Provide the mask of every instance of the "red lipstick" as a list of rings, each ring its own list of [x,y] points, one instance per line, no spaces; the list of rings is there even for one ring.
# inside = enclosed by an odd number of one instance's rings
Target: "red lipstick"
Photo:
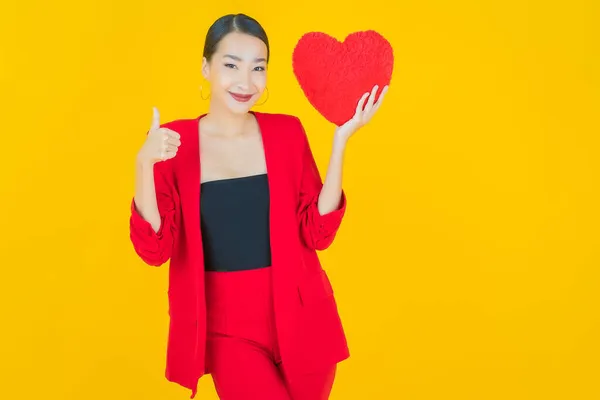
[[[254,96],[252,95],[246,95],[229,92],[229,93],[236,101],[241,102],[247,102]]]

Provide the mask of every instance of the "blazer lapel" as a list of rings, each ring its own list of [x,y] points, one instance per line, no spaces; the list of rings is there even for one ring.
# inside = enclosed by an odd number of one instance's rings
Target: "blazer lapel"
[[[201,168],[199,146],[199,121],[204,115],[198,117],[190,120],[189,134],[182,138],[182,145],[176,159],[180,162],[178,168],[179,172],[177,175],[179,180],[178,184],[181,200],[182,213],[185,230],[188,235],[194,233],[193,237],[188,238],[192,240],[189,244],[195,247],[199,247],[196,240],[200,239],[200,210],[199,206],[200,198],[200,184]],[[186,142],[184,146],[183,142],[184,138]]]
[[[295,269],[292,265],[299,255],[294,252],[295,247],[290,245],[290,239],[294,234],[297,226],[295,218],[293,180],[290,175],[290,163],[285,132],[281,132],[283,127],[276,115],[252,112],[256,117],[262,135],[268,178],[270,202],[270,238],[272,258],[272,263],[274,267],[284,268],[290,272]]]
[[[280,174],[281,170],[281,149],[276,142],[278,139],[275,131],[275,127],[268,114],[264,114],[259,112],[252,112],[255,116],[261,132],[265,158],[269,189],[270,217],[270,230],[271,258],[273,266],[277,267],[282,260],[277,251],[281,246],[278,240],[281,236],[278,221],[280,220],[282,212],[280,198],[281,182],[283,178]]]
[[[204,294],[204,255],[202,245],[202,238],[200,226],[200,174],[201,168],[199,146],[199,121],[204,115],[189,120],[190,126],[186,129],[187,135],[182,137],[182,144],[175,159],[178,163],[177,183],[181,201],[181,217],[186,241],[184,245],[188,247],[188,252],[193,254],[194,262],[186,265],[191,271],[189,276],[194,280],[195,284],[197,319],[205,313]],[[171,270],[170,274],[180,274],[184,271]]]

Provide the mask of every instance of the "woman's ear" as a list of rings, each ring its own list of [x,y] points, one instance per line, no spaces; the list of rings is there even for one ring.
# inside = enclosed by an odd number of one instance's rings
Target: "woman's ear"
[[[202,68],[202,74],[204,78],[204,79],[208,80],[210,67],[208,60],[207,61],[206,57],[203,57]]]

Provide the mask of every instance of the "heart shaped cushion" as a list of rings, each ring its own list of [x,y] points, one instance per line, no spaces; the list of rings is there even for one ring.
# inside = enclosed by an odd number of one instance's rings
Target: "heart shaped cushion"
[[[376,31],[369,30],[351,33],[341,42],[329,35],[321,32],[310,32],[303,35],[295,46],[292,59],[293,71],[300,86],[311,105],[327,120],[339,126],[351,119],[354,115],[359,101],[363,94],[372,90],[375,84],[380,85],[375,100],[379,99],[379,94],[385,85],[389,85],[393,69],[393,50],[389,42]]]

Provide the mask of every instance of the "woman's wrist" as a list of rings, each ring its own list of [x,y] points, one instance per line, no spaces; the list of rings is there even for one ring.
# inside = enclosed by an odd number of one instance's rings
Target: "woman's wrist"
[[[339,134],[338,135],[337,130],[333,138],[333,150],[336,151],[336,150],[341,151],[345,150],[348,141],[348,137]]]

